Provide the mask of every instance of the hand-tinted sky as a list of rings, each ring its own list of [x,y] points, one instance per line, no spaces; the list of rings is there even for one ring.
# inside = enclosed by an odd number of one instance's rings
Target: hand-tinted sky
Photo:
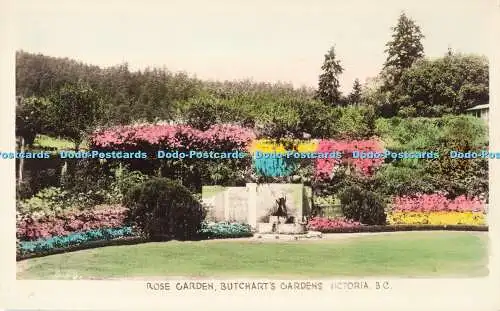
[[[254,0],[250,1],[226,0],[157,0],[114,1],[106,0],[17,0],[17,49],[55,56],[69,57],[97,65],[108,66],[127,61],[133,69],[149,66],[164,66],[173,71],[183,70],[202,78],[221,80],[251,78],[256,81],[282,81],[315,87],[325,52],[334,44],[345,71],[341,78],[343,90],[349,91],[355,78],[364,82],[366,78],[376,75],[385,59],[384,46],[391,36],[390,27],[394,26],[399,15],[403,10],[420,25],[425,36],[424,44],[426,56],[443,56],[449,45],[456,51],[489,55],[491,0]]]

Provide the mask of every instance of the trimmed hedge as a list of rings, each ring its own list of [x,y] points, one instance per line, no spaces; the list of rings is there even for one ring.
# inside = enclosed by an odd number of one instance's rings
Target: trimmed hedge
[[[54,249],[66,249],[66,250],[72,246],[80,245],[92,241],[106,241],[113,240],[118,238],[136,236],[134,230],[130,227],[124,227],[120,228],[107,228],[74,233],[62,236],[53,237],[34,241],[22,241],[18,243],[17,256],[23,256],[31,254],[43,254],[52,253]]]
[[[234,223],[224,222],[218,223],[203,223],[201,229],[199,233],[202,238],[209,239],[239,238],[245,237],[249,237],[253,236],[252,230],[249,225],[245,224]]]
[[[322,233],[352,233],[375,232],[386,232],[409,231],[440,231],[444,230],[449,231],[474,231],[485,232],[489,231],[488,226],[455,225],[386,225],[364,226],[365,225],[357,227],[335,228],[316,230]]]

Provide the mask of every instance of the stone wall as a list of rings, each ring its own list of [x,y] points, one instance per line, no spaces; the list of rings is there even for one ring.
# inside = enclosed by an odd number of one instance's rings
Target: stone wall
[[[249,183],[244,187],[203,186],[202,193],[203,202],[209,207],[207,219],[211,221],[229,221],[234,222],[247,223],[254,227],[272,212],[277,200],[281,197],[285,197],[287,209],[290,216],[294,216],[297,221],[300,221],[304,215],[308,215],[311,208],[311,189],[300,184],[261,184]]]

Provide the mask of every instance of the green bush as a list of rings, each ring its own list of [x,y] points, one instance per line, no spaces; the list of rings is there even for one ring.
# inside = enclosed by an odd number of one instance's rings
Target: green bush
[[[132,222],[139,230],[149,238],[153,240],[161,240],[173,238],[183,240],[196,238],[198,232],[201,228],[201,224],[205,217],[205,211],[202,205],[187,188],[178,183],[165,178],[155,177],[142,184],[134,186],[126,194],[124,200],[124,204],[129,210],[127,217],[128,221]]]
[[[57,213],[69,208],[67,202],[68,196],[68,192],[56,187],[50,187],[41,190],[34,196],[26,200],[18,202],[18,211],[22,214],[45,213]]]
[[[403,166],[399,166],[393,164],[389,165],[386,165],[376,172],[375,181],[378,187],[377,189],[379,193],[383,193],[387,195],[396,195],[400,196],[407,195],[411,195],[419,193],[432,193],[438,190],[433,183],[433,176],[425,171],[423,168],[414,168]],[[420,160],[421,162],[426,160]]]
[[[113,170],[114,176],[109,189],[106,194],[106,199],[107,203],[111,204],[115,204],[122,203],[124,199],[126,193],[133,187],[146,181],[149,177],[139,171],[131,171],[126,167],[120,166]]]
[[[340,195],[343,215],[347,218],[368,225],[384,225],[386,222],[386,216],[385,209],[386,205],[382,197],[375,193],[374,192],[365,190],[357,186],[349,186]]]

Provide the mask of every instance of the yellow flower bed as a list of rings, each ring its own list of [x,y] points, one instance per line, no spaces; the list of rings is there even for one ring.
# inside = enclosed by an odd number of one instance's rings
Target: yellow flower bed
[[[253,141],[249,149],[250,153],[254,153],[257,151],[264,153],[284,153],[287,151],[293,151],[286,148],[286,143],[279,143],[279,144],[272,140],[266,139],[257,140]],[[294,140],[290,140],[289,142],[296,146],[298,151],[302,153],[312,152],[316,152],[319,143],[315,140],[306,141]]]
[[[427,213],[417,212],[396,212],[387,214],[387,220],[390,225],[401,224],[418,224],[441,225],[486,225],[486,218],[484,213],[466,212],[431,212]]]

